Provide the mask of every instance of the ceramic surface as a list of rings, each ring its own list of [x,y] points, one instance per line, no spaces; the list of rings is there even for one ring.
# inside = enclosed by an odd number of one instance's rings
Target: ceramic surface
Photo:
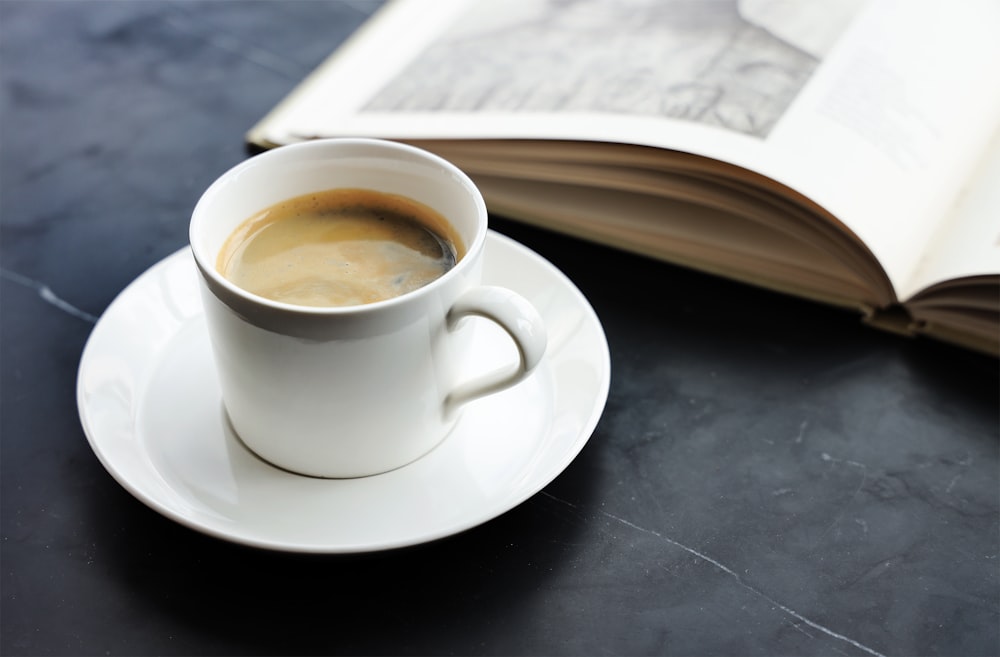
[[[197,287],[197,272],[187,248],[153,266],[121,293],[98,322],[84,351],[77,382],[80,417],[92,448],[109,472],[132,494],[163,515],[208,534],[247,545],[286,551],[340,553],[363,552],[413,545],[454,534],[494,518],[535,494],[562,472],[588,441],[604,408],[611,378],[607,341],[597,316],[573,284],[552,265],[516,242],[491,232],[487,238],[483,283],[504,285],[526,296],[542,314],[549,332],[549,349],[535,374],[518,386],[470,403],[452,433],[433,451],[409,465],[381,475],[345,480],[324,480],[293,474],[266,464],[245,448],[229,427],[222,404]],[[475,335],[477,356],[465,365],[475,372],[508,363],[513,347],[501,329],[489,325]]]
[[[481,286],[482,258],[487,232],[487,209],[478,188],[462,171],[434,154],[404,144],[375,139],[319,139],[274,149],[243,161],[220,176],[199,199],[190,221],[190,249],[202,278],[204,315],[227,417],[245,445],[268,462],[300,474],[337,478],[368,476],[394,470],[428,453],[452,431],[467,401],[522,383],[540,362],[546,347],[546,325],[530,303],[514,292],[498,286]],[[405,294],[366,304],[321,307],[293,305],[255,295],[231,283],[215,268],[225,240],[250,217],[279,202],[325,190],[361,188],[404,197],[436,210],[452,227],[465,252],[443,275]],[[486,318],[502,328],[517,347],[505,367],[460,375],[474,345],[468,331],[480,331],[482,322],[467,317]]]

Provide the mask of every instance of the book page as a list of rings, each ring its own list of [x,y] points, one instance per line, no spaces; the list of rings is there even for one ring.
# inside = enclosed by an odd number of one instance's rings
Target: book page
[[[416,137],[544,137],[604,140],[607,128],[623,135],[644,135],[658,147],[679,137],[683,145],[707,142],[709,151],[749,135],[754,143],[766,137],[816,70],[828,42],[835,41],[852,15],[830,7],[861,6],[868,0],[828,0],[809,11],[826,36],[797,47],[770,33],[793,12],[766,11],[767,7],[789,5],[778,0],[715,0],[701,3],[681,0],[578,0],[569,4],[558,0],[438,0],[432,13],[418,0],[397,0],[389,4],[298,90],[297,96],[267,118],[268,130],[283,142],[306,135],[396,129]],[[756,25],[746,13],[764,22]]]
[[[993,78],[1000,55],[1000,4],[992,0],[826,0],[820,4],[769,0],[718,0],[694,3],[675,0],[479,0],[439,0],[431,13],[421,1],[401,0],[391,3],[249,135],[259,142],[282,143],[319,136],[380,136],[405,139],[478,138],[565,139],[643,144],[708,156],[758,171],[806,195],[838,217],[879,259],[901,298],[914,292],[916,267],[979,155],[983,140],[1000,115],[1000,87]]]
[[[769,142],[777,149],[799,158],[798,187],[849,225],[873,251],[889,274],[900,299],[908,299],[928,282],[918,269],[941,244],[941,236],[951,231],[952,208],[983,156],[990,137],[1000,125],[1000,87],[995,78],[1000,65],[1000,4],[992,0],[963,0],[959,2],[925,2],[894,0],[872,3],[835,47],[822,72],[795,102],[786,119],[773,133]],[[972,261],[937,259],[938,277],[965,275]],[[1000,273],[1000,263],[980,259],[978,273]],[[1000,231],[999,215],[978,218]]]
[[[969,278],[986,274],[1000,275],[1000,128],[994,135],[986,156],[964,186],[958,200],[949,216],[947,228],[934,238],[937,248],[928,252],[918,265],[914,282],[916,288],[922,290],[951,279]],[[1000,289],[992,294],[995,302],[1000,303]]]

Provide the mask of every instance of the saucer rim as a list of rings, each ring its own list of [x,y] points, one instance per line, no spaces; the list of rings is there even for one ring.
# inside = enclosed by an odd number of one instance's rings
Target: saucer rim
[[[117,465],[111,449],[104,445],[88,418],[86,375],[88,366],[96,356],[93,352],[96,334],[108,329],[107,323],[115,320],[114,311],[135,296],[148,278],[155,278],[158,269],[167,267],[172,261],[191,256],[189,248],[184,247],[168,255],[149,267],[125,287],[108,306],[95,325],[82,352],[77,377],[77,404],[80,421],[90,446],[105,470],[131,495],[156,512],[190,529],[228,542],[265,550],[295,553],[330,554],[359,554],[398,549],[437,541],[469,530],[497,518],[524,503],[556,479],[576,458],[590,440],[606,406],[610,389],[611,371],[610,352],[602,323],[587,299],[567,276],[545,258],[513,239],[490,230],[487,236],[486,249],[495,244],[518,251],[543,269],[546,277],[555,276],[562,282],[563,293],[573,296],[572,303],[584,311],[589,321],[594,346],[600,346],[599,353],[589,353],[600,372],[590,408],[579,413],[580,427],[572,443],[566,445],[558,459],[545,470],[532,477],[536,480],[516,495],[497,498],[499,504],[483,506],[483,511],[452,524],[446,523],[434,531],[377,542],[313,544],[241,534],[199,522],[194,513],[187,515],[141,488],[125,470]],[[134,414],[141,398],[137,396],[124,405]],[[142,371],[147,378],[156,366],[146,366]],[[133,423],[129,431],[133,438],[138,437]],[[184,323],[170,331],[175,336]],[[152,345],[154,353],[164,347]],[[203,314],[200,310],[188,322]],[[487,282],[503,283],[502,279]],[[546,358],[545,367],[551,366]],[[375,479],[385,475],[372,475]],[[135,389],[142,385],[136,382]]]

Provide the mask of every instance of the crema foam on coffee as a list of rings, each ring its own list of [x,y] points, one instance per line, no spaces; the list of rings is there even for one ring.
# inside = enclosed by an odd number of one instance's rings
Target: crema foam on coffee
[[[274,205],[248,218],[228,238],[217,260],[217,270],[231,282],[254,294],[285,303],[315,307],[348,306],[371,303],[399,296],[424,286],[450,270],[461,257],[463,246],[448,221],[433,209],[407,197],[363,189],[335,189],[293,198]]]

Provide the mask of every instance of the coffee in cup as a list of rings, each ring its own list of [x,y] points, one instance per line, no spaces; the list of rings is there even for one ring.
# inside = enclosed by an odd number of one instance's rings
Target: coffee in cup
[[[249,217],[234,230],[219,253],[216,264],[218,271],[233,283],[250,292],[275,301],[304,306],[350,306],[386,300],[423,287],[450,270],[465,252],[455,228],[437,211],[409,197],[363,188],[338,188],[312,193],[281,201]]]

